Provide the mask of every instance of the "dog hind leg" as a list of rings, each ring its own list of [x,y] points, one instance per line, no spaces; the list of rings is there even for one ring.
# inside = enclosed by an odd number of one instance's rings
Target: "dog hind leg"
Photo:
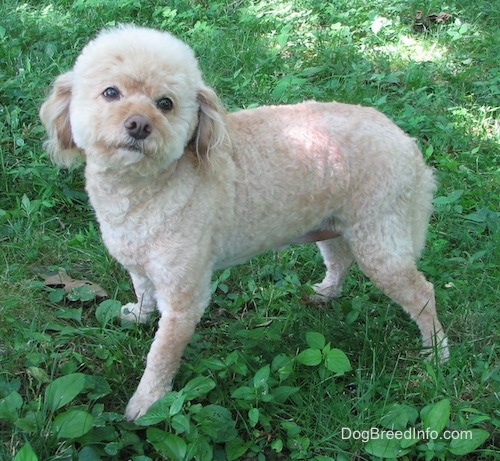
[[[436,351],[439,359],[442,363],[447,360],[449,356],[447,341],[443,328],[437,317],[433,285],[417,269],[415,259],[414,244],[411,237],[406,237],[405,231],[397,228],[398,217],[393,216],[379,219],[375,222],[365,223],[349,231],[346,237],[350,244],[351,249],[360,268],[372,281],[379,288],[389,297],[403,307],[420,329],[424,349],[431,352]]]
[[[317,242],[317,245],[322,255],[326,269],[325,277],[321,283],[314,285],[315,294],[309,299],[314,303],[322,303],[326,302],[330,299],[340,296],[342,286],[348,271],[354,260],[352,253],[346,241],[342,237],[338,237],[328,240]]]

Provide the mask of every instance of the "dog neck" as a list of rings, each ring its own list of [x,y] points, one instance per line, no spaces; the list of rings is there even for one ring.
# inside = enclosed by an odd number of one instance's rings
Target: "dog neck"
[[[103,169],[100,165],[96,165],[91,162],[87,162],[85,170],[86,186],[90,201],[100,222],[107,222],[114,225],[121,225],[132,216],[146,213],[150,203],[160,201],[171,204],[171,215],[177,213],[179,208],[185,205],[193,194],[196,187],[196,174],[178,174],[179,170],[187,169],[193,169],[192,162],[182,157],[167,168],[146,174],[142,170],[134,169],[129,166],[121,169]],[[181,185],[179,178],[191,178],[191,182],[184,180]],[[182,204],[179,200],[179,196],[183,198]],[[179,194],[181,188],[183,193]]]

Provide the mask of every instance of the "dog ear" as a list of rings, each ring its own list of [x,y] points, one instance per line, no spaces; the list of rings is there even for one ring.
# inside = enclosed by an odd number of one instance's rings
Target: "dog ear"
[[[52,161],[60,166],[68,168],[81,161],[83,157],[82,153],[77,147],[73,139],[71,128],[69,109],[71,100],[73,76],[72,71],[59,76],[54,83],[52,90],[49,96],[40,108],[40,118],[47,131],[48,137],[43,146],[49,154]]]
[[[197,155],[201,158],[205,158],[209,156],[210,152],[216,149],[228,141],[228,136],[224,120],[225,114],[225,110],[214,91],[207,87],[205,87],[198,92],[199,114],[199,120],[197,130],[195,137],[195,143]]]

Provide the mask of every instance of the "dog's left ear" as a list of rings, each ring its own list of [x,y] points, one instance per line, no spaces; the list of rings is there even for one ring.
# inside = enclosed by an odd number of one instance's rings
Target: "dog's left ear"
[[[197,155],[201,158],[205,158],[209,156],[211,151],[215,150],[227,142],[228,138],[225,122],[225,116],[226,112],[214,91],[208,87],[204,87],[198,92],[199,114],[199,120],[196,134],[195,135],[195,144]]]

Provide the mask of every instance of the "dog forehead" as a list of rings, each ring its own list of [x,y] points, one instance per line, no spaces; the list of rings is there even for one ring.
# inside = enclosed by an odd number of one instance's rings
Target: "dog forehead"
[[[130,26],[123,26],[102,31],[97,37],[85,46],[75,64],[74,70],[83,76],[92,77],[100,74],[110,77],[114,74],[122,77],[126,75],[135,82],[157,84],[159,79],[163,79],[171,85],[186,78],[191,79],[201,79],[198,63],[193,50],[184,42],[167,32],[162,32],[152,29]]]
[[[163,96],[173,97],[179,92],[184,94],[189,87],[186,83],[189,77],[181,73],[175,73],[155,72],[151,70],[148,72],[137,72],[133,67],[129,72],[123,71],[117,75],[115,79],[109,79],[109,85],[118,85],[121,91],[128,96],[135,94],[142,94],[154,99]],[[104,81],[102,86],[108,86],[108,80]],[[161,75],[161,79],[157,79],[157,75]]]

